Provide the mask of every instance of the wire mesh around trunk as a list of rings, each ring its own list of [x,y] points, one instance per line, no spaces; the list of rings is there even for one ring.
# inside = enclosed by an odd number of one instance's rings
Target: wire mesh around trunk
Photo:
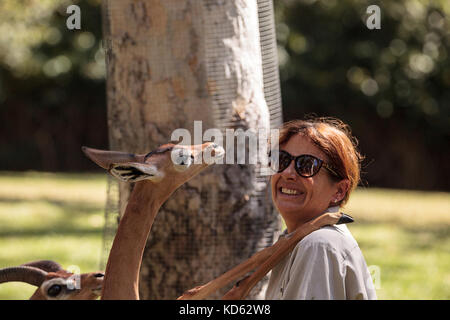
[[[180,188],[164,205],[155,221],[148,241],[141,271],[141,297],[145,299],[163,299],[174,298],[188,288],[186,284],[199,285],[218,276],[261,249],[272,244],[280,227],[280,222],[271,202],[268,177],[260,174],[259,166],[223,165],[210,169]],[[237,0],[236,6],[217,0],[186,1],[182,11],[180,1],[166,1],[162,6],[180,16],[188,11],[198,14],[196,24],[203,23],[204,34],[196,45],[204,61],[204,71],[208,84],[215,84],[207,92],[196,93],[201,96],[207,95],[211,108],[212,121],[209,126],[224,130],[228,128],[243,129],[264,127],[268,129],[278,127],[282,121],[281,97],[278,74],[277,52],[272,1],[262,0],[246,3]],[[228,57],[230,48],[223,39],[232,39],[235,31],[231,25],[221,24],[221,20],[237,8],[247,10],[249,6],[257,11],[257,27],[255,36],[259,38],[259,47],[257,51],[261,60],[260,68],[263,91],[253,106],[255,112],[247,110],[247,118],[240,118],[235,111],[236,103],[240,98],[238,94],[240,84],[224,70],[223,63]],[[105,266],[116,230],[120,210],[124,203],[124,193],[128,194],[132,187],[122,185],[109,176],[107,201],[105,207],[105,225],[101,266]],[[153,123],[149,135],[154,141],[145,146],[137,146],[134,139],[128,145],[123,141],[111,138],[111,148],[132,152],[152,145],[166,143],[170,137],[170,128],[158,127],[158,123]],[[116,39],[108,39],[108,30],[113,27],[110,21],[117,12],[115,0],[108,0],[104,5],[106,44],[107,57],[112,61],[118,58],[114,47]],[[135,38],[131,31],[125,33],[120,39],[120,51],[125,47],[139,46],[139,41],[146,40]],[[263,298],[265,278],[252,292],[249,298]],[[131,9],[144,20],[139,10],[145,10],[145,2],[136,2]],[[138,73],[138,78],[147,81],[146,75],[139,73],[146,64],[141,62],[136,68],[128,72]],[[126,100],[114,97],[108,107]],[[162,56],[157,64],[159,69],[166,62]],[[116,84],[112,84],[114,94],[118,94]],[[211,298],[219,298],[222,292]],[[109,117],[115,116],[111,111]]]

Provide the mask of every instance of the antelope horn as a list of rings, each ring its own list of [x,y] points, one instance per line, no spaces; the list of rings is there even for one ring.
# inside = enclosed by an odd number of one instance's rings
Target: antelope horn
[[[38,287],[44,282],[46,278],[47,272],[37,268],[28,266],[19,266],[17,267],[11,267],[0,269],[0,283],[11,282],[15,281],[24,282]]]
[[[55,272],[63,270],[62,266],[58,263],[50,260],[37,260],[39,261],[34,261],[24,264],[20,266],[25,266],[34,267],[42,270],[48,272]]]

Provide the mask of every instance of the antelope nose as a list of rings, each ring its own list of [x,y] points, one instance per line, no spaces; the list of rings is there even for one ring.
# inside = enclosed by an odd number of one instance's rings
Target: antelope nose
[[[215,157],[220,158],[225,154],[225,149],[224,151],[223,147],[222,147],[215,143],[214,142],[211,146],[212,149],[211,156]]]

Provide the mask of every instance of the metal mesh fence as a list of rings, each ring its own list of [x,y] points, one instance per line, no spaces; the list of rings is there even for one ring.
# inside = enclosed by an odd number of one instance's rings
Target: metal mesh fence
[[[158,281],[169,283],[170,271],[182,268],[185,262],[180,259],[175,267],[169,264],[180,255],[192,255],[213,257],[210,261],[202,261],[202,267],[211,269],[210,280],[218,275],[213,272],[217,269],[215,264],[220,263],[228,269],[235,265],[235,259],[230,259],[233,255],[246,259],[252,253],[272,244],[279,225],[270,203],[268,177],[260,174],[257,167],[243,170],[237,166],[231,167],[222,166],[213,174],[205,174],[204,181],[215,175],[228,182],[228,187],[235,190],[223,190],[220,185],[210,184],[207,191],[204,186],[195,186],[195,181],[187,183],[183,188],[184,197],[171,197],[161,210],[165,221],[155,221],[147,247],[158,247],[165,242],[177,243],[172,252],[165,252],[166,256],[156,253],[149,262],[143,264],[142,275],[149,279],[153,273],[161,272],[161,268],[168,270],[167,275]],[[236,83],[234,78],[227,76],[222,63],[228,53],[222,45],[222,40],[233,36],[234,31],[230,25],[218,25],[219,18],[211,8],[218,2],[213,0],[202,0],[205,35],[203,41],[206,73],[209,83],[214,83],[214,89],[210,90],[212,103],[212,114],[215,127],[223,130],[227,128],[238,128],[245,125],[241,120],[233,116],[230,110],[230,101],[236,100]],[[259,0],[257,3],[264,95],[270,117],[270,128],[277,128],[282,122],[281,98],[278,72],[277,48],[275,35],[273,7],[271,0]],[[118,225],[120,206],[119,182],[108,176],[108,191],[105,209],[105,224],[101,262],[101,268],[105,266]],[[245,204],[241,202],[242,195],[237,192],[238,187],[251,191],[247,196],[250,200]],[[143,289],[143,296],[150,296],[149,291],[160,290],[159,284],[149,283],[149,289]],[[231,217],[225,215],[220,211],[225,208],[229,211],[232,205],[237,208]],[[221,238],[213,236],[216,231],[220,233],[234,235],[230,238]],[[217,252],[217,248],[221,248],[220,241],[228,241],[227,245],[222,247],[225,251]],[[189,211],[197,206],[199,201],[202,205],[196,214]],[[185,208],[186,213],[174,210],[177,206]],[[264,280],[255,291],[260,294]],[[176,289],[180,295],[186,288],[181,287]],[[195,240],[188,236],[192,233],[196,233]],[[195,278],[196,274],[188,274],[187,277]],[[266,213],[257,212],[265,207]],[[262,298],[255,294],[252,298]],[[109,55],[113,50],[109,46]],[[191,265],[190,269],[196,268]]]

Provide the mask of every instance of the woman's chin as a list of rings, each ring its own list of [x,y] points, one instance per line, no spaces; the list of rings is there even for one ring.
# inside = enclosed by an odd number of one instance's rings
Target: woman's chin
[[[301,212],[302,208],[304,207],[305,199],[305,194],[295,196],[279,195],[278,194],[275,204],[279,212],[283,214],[284,213],[297,212],[295,213]]]

